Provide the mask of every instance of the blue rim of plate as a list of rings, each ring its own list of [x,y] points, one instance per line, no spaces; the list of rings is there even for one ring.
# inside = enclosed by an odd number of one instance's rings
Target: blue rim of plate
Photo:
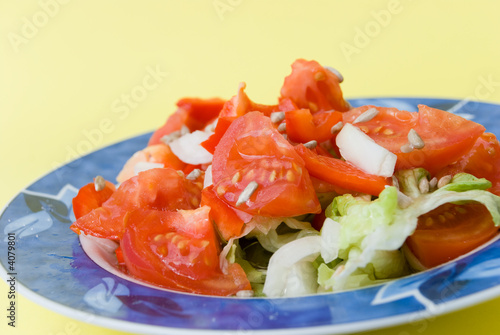
[[[16,252],[15,268],[10,272],[7,252],[0,253],[1,273],[7,280],[14,273],[21,294],[45,307],[67,316],[89,323],[114,329],[145,334],[158,334],[168,331],[175,334],[228,333],[251,331],[278,334],[308,333],[313,334],[355,332],[412,322],[466,307],[500,295],[500,239],[495,241],[466,256],[433,269],[378,285],[350,291],[293,298],[268,299],[258,298],[223,298],[191,295],[147,287],[116,276],[97,266],[82,250],[78,237],[68,228],[73,220],[71,201],[77,190],[98,174],[110,181],[114,179],[126,160],[136,151],[145,147],[151,134],[144,134],[101,149],[71,162],[49,173],[20,192],[4,209],[0,217],[0,250],[7,250],[9,234],[15,234]],[[488,131],[500,135],[500,105],[475,101],[429,98],[388,98],[349,99],[354,107],[369,104],[416,111],[418,103],[451,111],[484,125]]]

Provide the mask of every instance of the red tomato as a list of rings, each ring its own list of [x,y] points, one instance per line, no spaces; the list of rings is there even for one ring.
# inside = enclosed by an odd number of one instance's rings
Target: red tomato
[[[419,217],[417,230],[407,239],[407,245],[420,262],[427,268],[433,267],[458,257],[473,250],[489,240],[497,234],[499,228],[495,227],[490,214],[483,204],[473,203],[458,205],[448,203],[437,208],[430,212]]]
[[[175,113],[169,116],[165,124],[153,133],[153,134],[149,141],[148,145],[160,144],[162,137],[180,129],[185,125],[192,131],[203,129],[207,124],[207,123],[216,118],[224,105],[225,101],[218,98],[207,99],[193,98],[184,98],[177,102],[178,109]]]
[[[465,172],[473,175],[479,178],[485,178],[492,183],[492,187],[487,190],[497,195],[500,195],[500,174],[497,172],[500,171],[500,144],[494,134],[488,133],[483,133],[477,140],[472,149],[457,162],[445,168],[438,175],[438,177],[448,174],[455,174],[461,172]]]
[[[284,84],[281,90],[281,97],[290,99],[300,108],[310,109],[312,113],[319,111],[329,111],[327,110],[346,111],[349,109],[349,104],[343,99],[343,95],[340,86],[340,82],[338,77],[330,71],[321,66],[317,61],[307,61],[303,59],[298,59],[292,65],[292,73],[285,78]]]
[[[359,107],[343,114],[345,122],[352,123],[359,115],[371,108],[375,108],[379,111],[378,115],[369,121],[354,124],[379,144],[398,156],[396,170],[422,167],[434,174],[444,167],[456,161],[471,149],[478,137],[484,132],[485,128],[481,125],[451,113],[421,105],[419,105],[419,113],[414,113],[391,108],[368,106]],[[416,149],[408,153],[403,153],[400,147],[408,142],[408,132],[413,128],[420,136],[426,145],[421,149]]]
[[[228,204],[250,214],[276,217],[295,216],[307,213],[318,213],[321,209],[303,161],[290,144],[274,127],[270,119],[259,112],[250,112],[235,120],[230,126],[222,138],[214,153],[212,167],[212,176],[215,190],[218,196]],[[259,185],[250,198],[237,206],[238,199],[243,190],[253,181]]]
[[[161,163],[166,168],[168,167],[177,170],[182,170],[186,168],[186,163],[182,162],[171,150],[169,145],[163,143],[151,145],[135,153],[126,163],[116,178],[117,182],[121,183],[135,175],[135,165],[140,162]]]
[[[201,198],[201,190],[203,185],[197,181],[191,181],[180,175],[177,171],[170,168],[146,170],[123,182],[120,186],[102,206],[81,217],[71,226],[72,230],[78,233],[82,232],[86,234],[98,237],[118,240],[123,232],[123,219],[126,213],[137,208],[170,211],[181,209],[193,209],[199,206]]]
[[[114,185],[110,181],[105,181],[105,188],[99,191],[96,191],[94,183],[90,183],[86,185],[79,189],[78,194],[73,198],[72,203],[73,210],[76,220],[83,216],[87,214],[93,210],[101,206],[105,201],[109,199],[116,189]]]
[[[201,206],[205,205],[211,207],[210,216],[214,222],[217,229],[223,240],[227,241],[231,238],[236,237],[241,235],[245,223],[250,221],[253,216],[249,214],[232,207],[218,197],[215,192],[212,185],[202,190]]]
[[[216,147],[220,141],[220,140],[233,121],[237,118],[235,117],[219,117],[218,121],[213,134],[205,141],[200,144],[208,151],[212,154],[214,153]]]
[[[218,117],[238,117],[243,115],[251,111],[259,111],[268,116],[274,111],[278,110],[278,106],[264,105],[255,103],[248,98],[247,94],[243,91],[246,87],[246,83],[241,83],[238,90],[238,93],[225,103]]]
[[[319,155],[301,144],[294,147],[297,153],[301,156],[310,175],[340,188],[368,194],[378,196],[385,186],[390,184],[389,179],[379,176],[368,174],[347,162],[336,158]]]
[[[335,136],[331,133],[331,128],[343,119],[341,112],[331,111],[318,112],[313,115],[311,113],[308,109],[300,109],[298,110],[290,111],[286,113],[286,132],[290,140],[299,143],[305,143],[309,141],[315,140],[320,143],[329,140]]]
[[[244,272],[238,264],[231,264],[227,274],[222,273],[219,264],[219,258],[220,246],[209,218],[210,207],[205,206],[194,210],[176,211],[136,210],[128,214],[125,220],[125,231],[120,244],[125,262],[129,273],[141,280],[174,290],[209,295],[227,296],[236,294],[238,291],[252,289]]]

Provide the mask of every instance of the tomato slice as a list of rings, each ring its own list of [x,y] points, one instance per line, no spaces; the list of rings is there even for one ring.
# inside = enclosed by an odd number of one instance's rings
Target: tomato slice
[[[302,59],[298,59],[292,65],[292,73],[286,77],[283,85],[281,89],[281,97],[291,99],[299,108],[308,109],[312,112],[333,110],[340,111],[345,111],[349,110],[349,104],[343,99],[343,95],[340,86],[340,81],[338,77],[330,71],[321,66],[317,61],[309,61]]]
[[[303,161],[290,144],[276,129],[269,118],[258,112],[249,112],[232,123],[222,138],[214,153],[212,165],[212,178],[217,195],[228,204],[250,214],[275,217],[294,216],[309,213],[318,213],[321,209]],[[248,200],[237,205],[240,195],[250,182],[256,182],[258,187]]]
[[[178,101],[177,104],[178,108],[175,113],[168,117],[165,124],[154,132],[149,141],[148,145],[152,145],[162,143],[161,140],[162,137],[176,131],[180,130],[183,126],[187,126],[191,132],[192,131],[203,129],[210,121],[216,118],[224,105],[225,101],[218,98],[207,99],[193,98],[185,98]]]
[[[162,166],[166,168],[168,167],[177,170],[182,170],[186,167],[186,163],[182,162],[172,151],[169,145],[161,143],[147,146],[147,147],[133,154],[133,155],[126,163],[116,178],[119,183],[121,183],[135,175],[135,167],[137,163],[144,162],[164,164]]]
[[[225,103],[218,117],[239,117],[251,111],[259,111],[265,115],[269,116],[274,111],[278,110],[278,106],[274,105],[266,105],[254,103],[248,96],[244,91],[246,87],[246,83],[241,83],[238,89],[238,93]]]
[[[73,198],[72,203],[73,210],[76,220],[83,216],[87,214],[93,210],[101,206],[105,201],[109,199],[116,189],[114,185],[110,181],[105,181],[105,188],[99,191],[96,191],[94,183],[90,183],[86,185],[79,189],[78,194]]]
[[[179,209],[193,209],[200,206],[202,183],[198,181],[192,181],[179,174],[176,170],[169,168],[159,168],[145,171],[127,180],[98,208],[81,217],[71,225],[71,229],[78,233],[83,232],[88,235],[116,240],[120,238],[123,232],[123,219],[126,213],[137,208],[171,211]]]
[[[290,111],[286,113],[286,132],[290,139],[291,140],[298,143],[305,143],[309,141],[315,140],[320,143],[331,139],[335,136],[331,133],[331,128],[339,122],[343,120],[342,113],[337,111],[330,111],[318,112],[312,115],[309,109],[300,109],[298,110]]]
[[[212,154],[214,153],[216,147],[227,130],[231,124],[237,117],[219,117],[218,121],[213,134],[205,141],[200,144],[206,149],[206,150]]]
[[[439,172],[438,177],[439,177],[449,174],[455,174],[461,172],[465,172],[473,175],[479,178],[485,178],[492,183],[492,187],[487,190],[497,195],[500,195],[500,174],[497,172],[500,171],[500,144],[495,135],[491,133],[483,133],[476,141],[472,149],[457,162],[445,168]]]
[[[204,206],[197,209],[174,212],[168,211],[144,210],[136,210],[127,214],[125,221],[125,231],[120,245],[128,272],[135,277],[141,280],[174,290],[200,294],[224,296],[235,295],[238,291],[252,289],[244,272],[238,264],[230,264],[227,275],[223,273],[219,266],[219,258],[220,246],[209,218],[210,207]]]
[[[407,245],[423,266],[428,268],[436,266],[456,258],[473,250],[486,242],[496,235],[499,228],[495,227],[490,214],[484,205],[477,203],[470,203],[462,205],[447,203],[419,217],[417,229],[406,241]]]
[[[368,174],[347,162],[336,158],[319,155],[307,148],[302,143],[294,147],[297,153],[301,156],[310,175],[340,188],[368,194],[378,196],[385,186],[390,184],[390,180],[384,177]]]
[[[210,216],[215,224],[220,235],[224,241],[227,241],[231,238],[236,237],[241,235],[245,223],[250,221],[253,216],[249,214],[232,207],[218,197],[215,192],[212,185],[202,190],[201,206],[205,205],[211,207]]]
[[[354,124],[379,144],[398,156],[396,170],[418,167],[423,167],[433,174],[448,165],[458,160],[471,149],[477,138],[486,130],[483,126],[454,114],[422,105],[418,106],[418,113],[398,110],[394,108],[377,107],[369,105],[360,107],[344,113],[344,122],[352,123],[359,115],[371,108],[375,108],[379,111],[378,115],[368,121]],[[421,149],[416,149],[408,153],[401,152],[401,147],[408,142],[408,132],[413,128],[420,136],[426,145]]]

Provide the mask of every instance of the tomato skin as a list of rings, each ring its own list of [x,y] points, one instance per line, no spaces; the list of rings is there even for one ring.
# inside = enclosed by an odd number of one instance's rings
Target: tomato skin
[[[126,163],[116,178],[119,183],[121,183],[135,175],[135,165],[140,162],[146,162],[163,164],[164,168],[172,168],[176,170],[182,170],[186,168],[186,163],[182,162],[172,151],[169,145],[161,143],[147,146],[147,147],[133,154],[133,155]]]
[[[341,112],[334,111],[318,112],[312,115],[309,109],[299,109],[301,110],[290,111],[286,113],[286,132],[290,140],[299,143],[304,143],[315,140],[319,143],[332,139],[335,135],[331,133],[331,128],[343,119]]]
[[[138,208],[171,211],[179,209],[193,209],[200,205],[202,183],[195,181],[191,181],[180,175],[177,171],[170,168],[159,168],[145,171],[123,182],[117,190],[100,207],[93,210],[80,218],[72,224],[71,229],[78,233],[83,232],[88,235],[116,240],[120,239],[123,232],[123,219],[127,212]]]
[[[397,155],[396,170],[407,169],[418,167],[423,167],[433,175],[446,166],[458,160],[471,149],[477,138],[486,130],[483,126],[454,114],[422,105],[418,106],[418,113],[403,111],[392,108],[379,107],[367,105],[349,111],[344,114],[344,122],[352,123],[356,117],[371,108],[376,108],[380,113],[369,121],[353,124],[361,129],[377,143]],[[403,153],[400,147],[408,142],[407,134],[413,128],[420,136],[425,144],[424,148],[414,150],[408,153]]]
[[[385,186],[391,184],[389,179],[384,177],[371,175],[342,160],[336,158],[319,155],[307,148],[302,144],[295,146],[296,152],[305,160],[305,168],[309,171],[310,175],[340,188],[357,192],[378,196]]]
[[[437,177],[439,178],[445,175],[449,174],[453,175],[460,172],[463,172],[471,174],[479,178],[485,178],[492,183],[492,187],[487,191],[500,196],[500,174],[497,172],[500,171],[500,143],[494,134],[490,133],[483,133],[476,141],[471,150],[458,161],[446,167],[438,173]]]
[[[253,215],[259,215],[275,217],[294,216],[309,213],[318,213],[321,209],[303,161],[290,144],[276,129],[269,118],[258,112],[250,112],[232,122],[215,150],[212,163],[212,176],[214,187],[218,196],[229,205]],[[237,206],[237,201],[241,193],[251,181],[257,182],[259,186],[249,200]]]
[[[439,265],[456,258],[469,252],[480,246],[495,236],[498,232],[499,227],[495,227],[490,214],[486,208],[481,204],[477,203],[471,203],[459,206],[448,203],[420,217],[416,231],[407,239],[406,243],[412,252],[424,267],[430,268]]]
[[[240,236],[242,232],[245,223],[250,221],[253,216],[230,206],[228,204],[218,197],[213,188],[213,185],[212,185],[202,190],[201,206],[207,206],[211,208],[210,212],[210,216],[223,240],[227,241],[231,238]]]
[[[73,210],[76,220],[83,216],[87,214],[93,210],[101,206],[105,201],[109,199],[116,189],[114,185],[110,181],[105,181],[105,188],[96,192],[94,183],[90,183],[86,185],[79,189],[78,194],[73,198],[72,203]]]
[[[200,144],[206,149],[206,150],[212,154],[215,152],[216,147],[227,130],[231,124],[237,117],[219,117],[218,121],[213,134],[205,141]]]
[[[131,212],[126,216],[125,231],[120,245],[128,272],[138,279],[170,289],[186,292],[210,295],[226,296],[235,294],[239,291],[252,288],[244,272],[238,264],[230,264],[227,274],[222,273],[219,264],[219,256],[220,247],[208,215],[210,208],[205,206],[197,209],[177,212],[149,210],[136,210]]]
[[[203,129],[209,122],[217,117],[225,102],[224,100],[217,98],[208,99],[192,98],[184,98],[177,102],[178,109],[171,115],[167,119],[164,125],[155,131],[149,140],[148,145],[160,144],[162,137],[176,131],[180,130],[183,126],[187,126],[191,132],[192,131]]]
[[[334,110],[342,112],[349,110],[349,105],[343,98],[339,78],[330,71],[321,66],[317,61],[309,61],[302,59],[298,59],[292,65],[292,73],[286,77],[283,85],[281,89],[281,97],[290,99],[300,108],[310,109],[312,113],[319,111],[325,111]]]

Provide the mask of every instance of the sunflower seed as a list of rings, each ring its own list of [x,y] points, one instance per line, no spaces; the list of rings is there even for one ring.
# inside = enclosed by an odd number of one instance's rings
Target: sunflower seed
[[[422,149],[425,145],[424,141],[422,139],[418,133],[413,129],[410,129],[410,130],[407,136],[408,138],[409,143],[413,148],[418,149]]]
[[[437,187],[440,188],[444,187],[445,186],[451,182],[452,176],[450,175],[446,175],[442,177],[441,177],[437,183]]]
[[[105,179],[101,176],[99,175],[94,178],[94,183],[95,191],[100,192],[98,191],[102,191],[105,187],[106,186]]]
[[[339,83],[342,83],[344,81],[344,77],[342,75],[338,70],[334,68],[329,66],[325,66],[324,68],[328,70],[334,74],[339,80]]]
[[[397,202],[398,200],[398,206],[403,209],[404,209],[410,206],[413,202],[413,201],[411,198],[400,191],[398,191],[398,197]]]
[[[331,132],[333,134],[334,134],[338,132],[342,129],[343,125],[344,125],[342,121],[339,121],[338,123],[333,126],[332,125]]]
[[[253,297],[254,295],[254,291],[252,290],[241,290],[236,293],[237,298],[238,297],[241,297],[246,298]]]
[[[434,177],[429,181],[429,185],[430,189],[434,189],[437,185],[438,181],[436,177]]]
[[[285,118],[285,112],[281,111],[282,112],[274,112],[270,114],[270,118],[273,123],[278,123],[284,120]]]
[[[259,185],[257,182],[253,181],[251,181],[240,194],[236,203],[236,206],[239,206],[249,200],[250,198],[257,189]]]
[[[428,193],[430,189],[429,180],[425,177],[423,177],[419,182],[418,186],[420,193],[424,194]]]
[[[201,170],[199,169],[193,169],[186,177],[186,179],[192,180],[196,180],[201,174]]]
[[[313,149],[317,147],[317,143],[318,144],[316,140],[311,140],[311,141],[304,143],[304,145],[306,148]]]
[[[373,108],[371,108],[367,110],[356,118],[352,123],[355,124],[361,122],[366,122],[371,120],[378,115],[379,111],[375,108],[371,107]]]
[[[286,123],[284,122],[282,122],[278,127],[277,129],[278,131],[284,133],[282,132],[286,132]]]
[[[413,147],[410,143],[407,143],[403,145],[400,148],[401,152],[403,153],[407,153],[412,152],[414,148]]]

